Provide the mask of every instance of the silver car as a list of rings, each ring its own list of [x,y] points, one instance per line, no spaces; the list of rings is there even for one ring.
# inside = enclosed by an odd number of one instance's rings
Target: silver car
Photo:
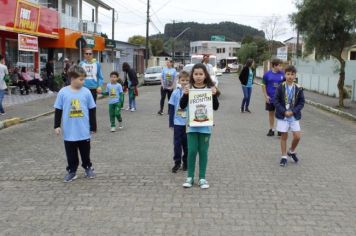
[[[161,67],[148,67],[146,71],[144,77],[144,85],[153,84],[161,84],[161,76],[163,68]]]

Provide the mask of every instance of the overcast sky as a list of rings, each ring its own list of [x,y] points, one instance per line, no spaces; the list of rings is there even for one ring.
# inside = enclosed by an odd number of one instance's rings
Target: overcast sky
[[[222,21],[231,21],[261,29],[262,20],[271,15],[278,15],[282,17],[281,24],[288,31],[283,35],[277,39],[282,41],[296,35],[289,23],[288,15],[297,11],[294,4],[295,0],[270,0],[266,1],[260,0],[250,0],[246,1],[238,0],[220,0],[222,1],[211,0],[151,0],[151,15],[150,34],[164,33],[164,25],[173,21],[180,22],[192,21],[202,23],[218,23]],[[102,0],[106,3],[114,7],[117,13],[117,20],[115,24],[115,40],[126,41],[130,36],[137,35],[145,35],[146,12],[147,0]],[[100,8],[99,13],[99,22],[102,26],[102,31],[106,33],[111,39],[111,12]],[[88,11],[90,5],[84,4],[84,9],[83,18],[91,19],[90,11]]]

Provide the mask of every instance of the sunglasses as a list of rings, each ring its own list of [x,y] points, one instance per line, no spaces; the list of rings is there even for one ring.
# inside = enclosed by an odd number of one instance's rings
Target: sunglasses
[[[94,53],[85,53],[85,55],[92,55]]]

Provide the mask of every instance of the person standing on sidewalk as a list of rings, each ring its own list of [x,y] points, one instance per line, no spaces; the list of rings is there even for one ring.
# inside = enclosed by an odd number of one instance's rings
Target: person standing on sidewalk
[[[95,133],[97,129],[96,118],[96,106],[92,94],[87,88],[83,87],[86,75],[84,69],[79,66],[74,66],[69,69],[68,75],[71,80],[71,84],[61,89],[58,94],[54,105],[55,111],[54,128],[57,135],[62,134],[61,123],[63,119],[63,136],[68,165],[66,169],[68,173],[64,176],[64,182],[71,182],[77,178],[76,172],[79,164],[78,150],[80,153],[82,162],[82,166],[85,170],[86,177],[91,179],[96,177],[90,158],[90,146],[91,132]]]
[[[46,85],[49,89],[50,91],[54,91],[54,61],[53,59],[49,59],[46,64],[45,68],[46,72]]]
[[[282,156],[279,165],[283,167],[287,165],[287,156],[291,157],[296,164],[299,160],[295,151],[299,143],[301,136],[301,130],[299,122],[302,116],[300,111],[303,109],[305,101],[304,97],[303,88],[302,88],[294,82],[296,77],[296,68],[293,66],[288,66],[285,70],[286,82],[282,83],[277,89],[274,101],[275,101],[277,124],[277,131],[281,132],[281,148]],[[287,153],[287,147],[288,131],[292,131],[293,137],[292,143],[290,148]]]
[[[284,73],[280,70],[282,70],[282,61],[278,59],[273,59],[271,63],[272,65],[272,69],[264,74],[262,81],[262,91],[264,95],[266,103],[265,109],[268,111],[269,117],[269,126],[270,128],[267,134],[267,136],[274,136],[275,134],[275,127],[274,129],[275,121],[275,107],[274,102],[275,92],[278,87],[284,80]],[[280,133],[277,134],[280,136]]]
[[[84,83],[84,87],[88,88],[92,94],[93,98],[96,103],[97,98],[97,94],[102,92],[101,87],[103,83],[104,79],[103,78],[102,71],[100,63],[96,61],[93,57],[93,51],[91,48],[87,48],[85,49],[84,50],[84,58],[85,58],[80,64],[81,67],[85,70],[86,74],[85,82]]]
[[[164,114],[163,110],[164,108],[165,98],[168,97],[168,101],[169,101],[175,85],[175,81],[177,73],[175,69],[176,68],[173,68],[174,63],[173,60],[168,60],[167,59],[166,64],[167,67],[162,70],[161,81],[161,94],[160,105],[160,109],[158,112],[159,115],[163,115]]]
[[[194,181],[195,167],[197,154],[199,153],[199,185],[201,189],[205,189],[209,188],[209,185],[205,178],[208,160],[208,152],[210,139],[212,131],[212,127],[206,126],[202,127],[188,127],[188,173],[187,178],[183,186],[185,188],[192,188]],[[193,66],[192,71],[190,77],[190,84],[184,88],[184,93],[180,101],[180,108],[189,110],[189,91],[191,88],[196,89],[211,89],[213,97],[213,110],[217,110],[219,107],[218,95],[218,91],[213,82],[209,74],[205,65],[200,63]]]
[[[7,87],[5,80],[5,77],[9,74],[7,66],[6,67],[4,59],[2,55],[0,55],[0,115],[5,115],[5,113],[2,102],[5,94],[5,90]]]
[[[254,79],[253,66],[254,68],[254,60],[252,59],[248,59],[246,63],[239,76],[239,77],[242,87],[244,98],[243,98],[240,111],[241,111],[241,113],[245,112],[252,113],[249,109],[250,99],[251,99],[253,83]]]
[[[173,92],[171,97],[169,101],[169,127],[173,128],[174,134],[174,155],[173,159],[174,161],[174,165],[171,172],[176,173],[180,169],[183,161],[183,171],[187,171],[187,157],[188,153],[187,140],[186,126],[187,122],[187,109],[180,109],[180,100],[183,95],[183,90],[189,83],[189,73],[185,71],[180,71],[179,78],[178,82],[177,87]],[[183,150],[183,156],[181,155]]]
[[[129,107],[125,110],[130,110],[131,112],[135,112],[137,107],[136,106],[136,96],[138,96],[138,92],[137,88],[138,84],[138,80],[137,75],[135,69],[134,71],[126,61],[125,63],[123,63],[122,69],[124,72],[124,76],[125,80],[124,83],[125,91],[128,91],[129,103]]]

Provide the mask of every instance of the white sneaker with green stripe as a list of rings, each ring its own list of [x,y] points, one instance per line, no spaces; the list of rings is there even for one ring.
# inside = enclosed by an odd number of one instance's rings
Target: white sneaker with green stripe
[[[200,179],[199,181],[199,185],[201,189],[208,189],[210,187],[208,183],[209,182],[204,179]]]
[[[192,187],[194,182],[193,178],[189,177],[188,177],[183,185],[184,188],[191,188]]]

